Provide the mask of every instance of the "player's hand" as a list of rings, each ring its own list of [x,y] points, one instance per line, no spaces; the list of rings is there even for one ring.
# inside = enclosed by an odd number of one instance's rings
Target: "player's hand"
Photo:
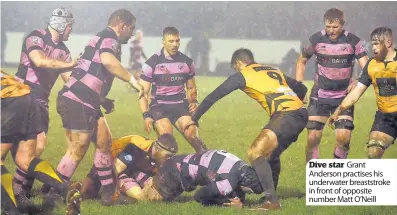
[[[75,67],[78,63],[82,55],[82,53],[80,53],[77,57],[70,62],[71,66],[69,67]]]
[[[145,131],[148,133],[150,133],[152,129],[153,123],[154,120],[152,118],[148,117],[146,118],[145,119]]]
[[[130,81],[130,86],[135,90],[136,90],[137,93],[138,91],[138,99],[140,99],[143,95],[144,89],[143,91],[143,86],[137,82],[131,83]]]
[[[189,103],[189,110],[190,114],[194,114],[196,112],[199,105],[199,103],[197,102],[191,102],[193,103]]]
[[[356,87],[357,81],[352,81],[354,82],[350,83],[346,91],[347,91],[348,94],[354,87],[355,85]]]
[[[114,103],[115,100],[110,99],[106,98],[102,99],[101,100],[101,106],[106,110],[105,114],[108,114],[114,111],[115,108]]]
[[[340,115],[336,112],[335,112],[329,117],[327,125],[328,123],[329,127],[332,127],[330,128],[335,129],[334,122],[335,124],[335,120],[336,122],[339,116]]]
[[[243,208],[243,204],[239,198],[237,197],[234,198],[229,200],[231,201],[228,203],[224,203],[223,206],[228,206],[234,208]]]

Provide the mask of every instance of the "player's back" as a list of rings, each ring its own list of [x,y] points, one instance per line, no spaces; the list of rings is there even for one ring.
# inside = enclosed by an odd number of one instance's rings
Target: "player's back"
[[[199,154],[179,155],[175,156],[175,161],[180,164],[180,168],[182,179],[189,179],[187,180],[182,180],[184,183],[184,187],[193,187],[199,185],[205,185],[213,181],[217,181],[230,176],[230,174],[236,173],[243,166],[247,164],[239,158],[232,154],[222,150],[210,150],[201,155]]]
[[[5,98],[18,97],[26,95],[30,93],[30,87],[23,83],[23,80],[20,80],[16,77],[11,76],[6,74],[2,72],[0,73],[1,81],[1,98],[3,99]]]
[[[106,28],[100,32],[89,40],[88,44],[85,48],[85,50],[77,64],[74,68],[70,77],[64,88],[60,92],[60,94],[71,99],[87,105],[91,108],[98,109],[100,108],[100,97],[106,97],[111,88],[114,77],[102,64],[100,56],[104,52],[112,54],[120,61],[121,55],[121,47],[116,34],[111,28]]]
[[[142,151],[147,152],[155,140],[145,138],[145,137],[138,135],[129,135],[113,140],[112,143],[111,149],[112,153],[112,157],[115,158],[123,151],[126,146],[130,144],[135,146],[142,150]]]
[[[258,64],[253,64],[248,66],[244,69],[241,72],[246,82],[245,86],[242,90],[249,96],[255,100],[266,110],[269,115],[271,115],[278,111],[290,111],[300,109],[303,105],[303,103],[292,89],[288,85],[283,73],[279,70],[275,68],[264,65]]]

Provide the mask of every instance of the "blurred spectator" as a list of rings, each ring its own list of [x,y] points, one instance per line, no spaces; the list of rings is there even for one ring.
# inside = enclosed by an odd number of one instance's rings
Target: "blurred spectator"
[[[186,47],[185,53],[192,58],[193,62],[195,63],[196,69],[196,73],[199,75],[207,75],[209,71],[209,53],[211,48],[209,39],[208,38],[208,34],[205,32],[196,32],[188,43]]]
[[[142,72],[142,67],[143,59],[146,60],[148,59],[143,51],[143,32],[139,30],[137,30],[135,36],[131,38],[130,54],[129,65],[133,75],[134,75],[137,80],[139,79]]]

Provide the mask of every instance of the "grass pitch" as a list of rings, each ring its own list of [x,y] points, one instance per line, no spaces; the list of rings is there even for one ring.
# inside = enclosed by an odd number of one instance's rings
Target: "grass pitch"
[[[192,193],[185,193],[173,203],[163,203],[139,202],[132,205],[104,207],[95,201],[83,201],[82,206],[82,215],[93,214],[97,215],[104,214],[143,214],[174,215],[185,214],[189,215],[200,214],[272,214],[295,215],[299,214],[306,215],[330,215],[341,214],[373,215],[377,214],[388,215],[397,214],[397,207],[387,206],[305,206],[305,156],[304,151],[307,133],[305,129],[301,134],[297,142],[293,143],[281,156],[282,167],[279,184],[278,194],[281,199],[282,210],[274,212],[265,212],[249,211],[248,207],[242,210],[226,208],[210,207],[204,207],[192,200]],[[246,153],[250,145],[267,122],[269,118],[263,109],[253,100],[240,91],[235,91],[218,102],[204,115],[200,121],[199,134],[209,148],[226,150],[247,161]],[[115,79],[113,87],[108,97],[116,100],[114,112],[106,116],[114,138],[130,134],[141,134],[155,139],[154,131],[149,136],[144,132],[142,115],[137,100],[137,94],[128,89],[125,83]],[[349,158],[366,158],[365,145],[374,117],[376,109],[375,97],[371,86],[363,96],[355,107],[355,129],[353,133]],[[59,79],[51,94],[50,101],[50,129],[48,135],[48,145],[41,157],[49,161],[55,168],[66,151],[66,145],[61,120],[56,111],[56,96],[62,86],[61,79]],[[225,80],[225,78],[213,77],[197,77],[196,80],[198,88],[200,101]],[[333,131],[326,126],[320,146],[320,158],[332,158],[335,139]],[[73,176],[72,180],[82,180],[92,166],[94,150],[94,146],[92,145]],[[192,153],[193,150],[180,134],[175,130],[173,130],[179,144],[180,153]],[[392,146],[384,153],[384,158],[397,158],[396,146]],[[248,195],[248,203],[253,207],[261,195]],[[12,172],[16,169],[10,155],[6,160],[8,170]],[[35,182],[35,188],[41,187],[41,182]],[[5,70],[11,73],[15,73],[16,68]],[[305,82],[310,89],[313,82]]]

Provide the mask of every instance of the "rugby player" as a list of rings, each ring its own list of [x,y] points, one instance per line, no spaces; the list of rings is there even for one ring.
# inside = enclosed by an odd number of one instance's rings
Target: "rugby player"
[[[373,57],[368,61],[358,79],[358,82],[356,86],[346,97],[332,115],[329,120],[329,124],[332,125],[344,111],[348,109],[355,104],[364,93],[368,87],[372,84],[374,88],[378,110],[375,115],[375,118],[369,136],[369,140],[367,144],[367,154],[368,158],[381,158],[383,155],[385,150],[394,142],[397,137],[397,51],[394,47],[393,35],[391,29],[387,27],[379,27],[372,32],[370,36],[372,44]]]
[[[137,135],[131,135],[115,139],[112,143],[112,159],[114,160],[116,176],[117,176],[121,193],[135,199],[140,199],[141,193],[141,188],[138,189],[137,183],[144,182],[147,178],[155,173],[160,165],[167,159],[175,154],[178,149],[176,141],[172,135],[165,134],[160,136],[157,140],[150,139]],[[84,180],[81,192],[84,199],[95,198],[99,192],[100,184],[99,176],[95,170],[95,167],[92,167],[90,172]]]
[[[125,9],[119,9],[112,13],[108,21],[108,26],[90,39],[78,63],[74,68],[69,79],[59,93],[57,100],[57,112],[61,116],[68,146],[66,153],[59,163],[57,170],[60,175],[67,181],[72,177],[79,163],[84,156],[89,146],[91,140],[95,143],[96,149],[94,160],[94,165],[99,175],[103,191],[101,201],[102,205],[113,205],[112,195],[115,191],[114,173],[112,171],[111,144],[111,133],[107,122],[100,109],[100,105],[106,109],[106,113],[111,113],[114,109],[113,100],[106,98],[115,77],[129,83],[140,92],[138,96],[142,96],[142,87],[131,74],[127,72],[120,63],[121,53],[121,44],[126,44],[132,35],[135,27],[136,19],[132,13]]]
[[[251,192],[259,194],[263,191],[257,175],[254,170],[239,158],[232,154],[222,150],[209,150],[202,154],[197,154],[177,155],[167,160],[159,169],[158,173],[151,179],[147,182],[143,189],[143,198],[150,200],[164,200],[169,201],[174,199],[180,195],[183,191],[190,192],[194,190],[199,186],[203,186],[194,194],[194,199],[198,202],[207,206],[211,205],[239,207],[243,207],[246,192]]]
[[[330,8],[324,15],[324,30],[317,32],[310,37],[308,43],[304,46],[301,54],[296,63],[296,81],[303,81],[307,61],[314,55],[316,56],[316,68],[313,87],[310,96],[310,102],[308,108],[309,120],[306,127],[308,132],[306,151],[306,161],[319,158],[319,145],[321,141],[323,129],[328,118],[346,96],[354,84],[352,77],[354,60],[357,60],[362,69],[368,60],[364,42],[358,37],[343,28],[345,21],[343,11],[335,8]],[[354,115],[354,108],[352,107],[343,111],[335,123],[335,128],[336,142],[334,150],[334,159],[345,159],[348,155],[352,130],[354,129],[353,119]]]
[[[27,85],[23,83],[21,79],[10,76],[1,71],[1,103],[2,107],[1,114],[1,157],[4,158],[13,147],[17,149],[13,154],[14,160],[19,169],[27,173],[28,176],[33,177],[44,183],[47,183],[59,192],[63,198],[67,199],[68,210],[67,214],[79,214],[80,200],[80,193],[73,184],[68,192],[68,183],[65,183],[52,167],[48,161],[42,160],[35,156],[37,134],[43,130],[39,125],[41,119],[35,98],[31,94],[31,88]],[[19,214],[17,201],[14,195],[14,190],[12,184],[12,177],[6,168],[2,158],[1,163],[1,207],[4,212],[11,214]],[[50,194],[45,196],[44,209],[51,209],[53,202],[58,197]],[[25,205],[21,205],[21,211]]]
[[[143,66],[143,71],[140,81],[144,90],[143,96],[140,100],[140,107],[142,111],[145,122],[145,131],[150,132],[153,124],[158,135],[167,134],[173,134],[173,129],[172,125],[174,125],[196,151],[200,153],[204,152],[207,148],[198,135],[198,128],[191,119],[191,114],[195,112],[198,106],[197,95],[197,89],[195,81],[195,70],[193,61],[189,57],[178,51],[180,44],[180,35],[178,30],[173,27],[166,27],[163,31],[163,48],[157,53],[153,55],[147,60]],[[149,106],[148,102],[148,95],[151,87],[151,101]]]
[[[242,48],[235,51],[232,56],[231,61],[232,67],[238,72],[231,76],[204,99],[194,115],[192,116],[192,120],[197,122],[201,117],[214,103],[235,90],[240,89],[260,104],[270,116],[270,121],[263,129],[252,144],[247,156],[261,181],[265,196],[263,205],[258,209],[279,209],[280,205],[277,197],[276,190],[281,167],[280,160],[281,153],[289,147],[291,143],[295,142],[307,123],[307,111],[304,109],[302,101],[308,89],[300,82],[286,76],[282,72],[275,68],[259,64],[255,62],[253,54],[249,49]]]
[[[74,21],[72,13],[66,9],[61,7],[53,11],[46,29],[40,29],[32,31],[24,40],[21,53],[20,64],[16,76],[24,80],[24,83],[31,87],[31,91],[30,95],[38,102],[38,114],[41,118],[39,127],[42,127],[43,132],[38,135],[36,149],[36,156],[39,157],[45,148],[46,142],[46,136],[49,126],[49,96],[53,87],[60,74],[64,81],[67,81],[69,75],[72,68],[76,65],[77,59],[72,60],[69,50],[63,42],[68,41]],[[34,182],[34,178],[27,178],[27,173],[17,168],[13,182],[14,191],[16,195],[17,201],[28,201],[25,196],[29,196]]]

